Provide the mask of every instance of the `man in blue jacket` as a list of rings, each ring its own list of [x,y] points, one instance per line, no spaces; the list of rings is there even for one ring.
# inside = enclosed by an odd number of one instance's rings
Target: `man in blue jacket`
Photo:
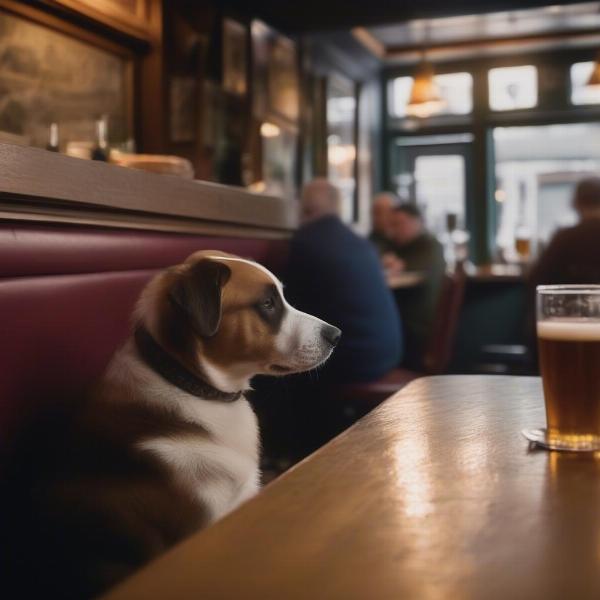
[[[402,336],[400,320],[393,296],[387,287],[376,251],[369,241],[358,236],[339,219],[340,197],[338,190],[324,179],[316,179],[304,187],[301,200],[301,226],[291,240],[289,259],[283,278],[286,297],[292,305],[339,327],[342,331],[341,339],[329,361],[316,372],[267,381],[255,380],[254,406],[261,419],[263,444],[269,460],[265,466],[269,470],[272,464],[293,462],[318,447],[340,430],[340,406],[335,401],[335,384],[374,381],[400,364],[402,357]]]
[[[342,338],[331,359],[322,369],[320,377],[328,381],[351,382],[375,380],[399,365],[402,357],[402,335],[399,315],[393,296],[386,284],[378,256],[369,241],[358,236],[339,219],[340,195],[338,189],[324,179],[315,179],[304,187],[301,200],[301,226],[292,239],[288,266],[284,278],[286,296],[294,306],[337,326],[342,330]]]

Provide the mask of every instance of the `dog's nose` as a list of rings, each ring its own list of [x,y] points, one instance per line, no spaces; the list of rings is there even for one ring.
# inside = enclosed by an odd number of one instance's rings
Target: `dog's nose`
[[[322,328],[321,333],[322,337],[333,347],[337,345],[340,339],[342,333],[340,329],[334,326],[330,325],[326,325]]]

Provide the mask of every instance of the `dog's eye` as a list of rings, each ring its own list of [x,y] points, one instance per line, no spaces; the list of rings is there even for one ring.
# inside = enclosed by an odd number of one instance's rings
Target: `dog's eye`
[[[275,303],[273,299],[269,298],[261,302],[261,308],[265,309],[266,310],[273,310],[275,307]]]

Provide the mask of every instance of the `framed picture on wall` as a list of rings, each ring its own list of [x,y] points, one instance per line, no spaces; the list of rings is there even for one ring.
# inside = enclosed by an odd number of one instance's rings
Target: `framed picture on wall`
[[[254,183],[257,188],[272,194],[292,199],[297,194],[299,120],[299,69],[295,43],[290,39],[280,34],[260,21],[256,20],[251,23],[252,47],[252,110],[256,133],[252,137],[252,153],[257,159],[254,165]]]
[[[259,20],[253,20],[251,24],[252,69],[252,112],[254,116],[258,121],[262,121],[266,116],[268,111],[267,107],[268,103],[267,98],[267,75],[269,56],[269,41],[273,31],[266,24]]]
[[[358,220],[358,191],[357,178],[358,86],[354,81],[343,76],[336,74],[328,78],[326,83],[327,163],[327,175],[330,181],[340,189],[342,200],[342,219],[349,224]]]
[[[223,87],[225,91],[240,96],[244,96],[247,92],[247,30],[246,26],[230,18],[224,18],[223,23]]]
[[[289,39],[279,35],[275,35],[270,39],[267,77],[268,105],[269,113],[274,113],[296,124],[299,116],[299,80],[296,48],[294,43]]]
[[[169,87],[170,101],[169,122],[170,138],[172,142],[179,143],[192,142],[196,140],[197,120],[197,107],[198,85],[195,78],[187,76],[175,76],[170,79]]]
[[[253,105],[253,114],[260,120],[271,118],[287,120],[291,126],[297,126],[299,115],[299,69],[296,46],[292,40],[280,34],[261,21],[255,20],[251,24],[252,38]]]
[[[104,43],[99,38],[97,44],[79,39],[73,35],[56,30],[29,18],[0,10],[0,55],[4,57],[0,65],[0,131],[21,137],[27,144],[38,147],[46,147],[50,123],[58,123],[61,149],[69,142],[92,144],[95,139],[95,121],[102,115],[106,115],[110,144],[122,144],[133,137],[133,56],[127,51]],[[77,73],[78,77],[70,77],[71,73]]]

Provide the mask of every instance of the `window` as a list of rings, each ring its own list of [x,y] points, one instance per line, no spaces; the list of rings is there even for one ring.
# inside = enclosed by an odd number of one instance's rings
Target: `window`
[[[331,182],[339,188],[342,200],[341,217],[345,222],[350,223],[356,219],[356,178],[355,174],[356,164],[356,111],[357,107],[356,96],[356,87],[353,81],[337,76],[328,79],[327,94],[327,125],[328,129],[327,146],[328,176]]]
[[[446,104],[436,115],[464,115],[472,113],[473,103],[472,94],[473,80],[472,75],[466,71],[457,73],[439,74],[434,76],[434,80],[439,89],[440,94]],[[409,76],[394,78],[390,83],[390,115],[400,118],[407,116],[406,108],[410,97],[413,83],[413,78]]]
[[[406,108],[410,98],[411,90],[413,83],[413,78],[409,76],[402,77],[398,77],[392,80],[389,85],[390,94],[389,110],[390,114],[396,117],[406,117],[407,115]]]
[[[262,171],[264,186],[260,191],[273,195],[289,198],[293,198],[296,192],[295,173],[295,168],[297,156],[297,135],[293,130],[278,126],[273,123],[266,122],[261,125],[262,159]]]
[[[441,234],[446,231],[449,215],[454,215],[453,220],[463,224],[465,207],[465,161],[463,155],[422,155],[416,157],[414,175],[416,201],[423,211],[426,223],[431,231]]]
[[[600,104],[600,86],[588,86],[586,85],[596,65],[594,61],[574,63],[570,69],[571,95],[571,101],[573,105]]]
[[[537,106],[537,68],[531,65],[497,68],[490,69],[488,73],[489,95],[489,105],[492,110],[500,111],[531,108]]]
[[[444,236],[451,228],[467,228],[467,210],[469,190],[472,183],[470,165],[472,135],[463,133],[419,136],[402,136],[395,139],[392,148],[392,175],[396,193],[404,200],[417,204],[423,213],[428,229],[437,235]]]
[[[496,162],[496,198],[497,244],[507,258],[516,257],[516,238],[525,237],[532,242],[533,249],[547,243],[557,228],[573,224],[576,219],[571,203],[574,186],[581,178],[600,172],[600,124],[590,123],[496,128],[493,132]]]

